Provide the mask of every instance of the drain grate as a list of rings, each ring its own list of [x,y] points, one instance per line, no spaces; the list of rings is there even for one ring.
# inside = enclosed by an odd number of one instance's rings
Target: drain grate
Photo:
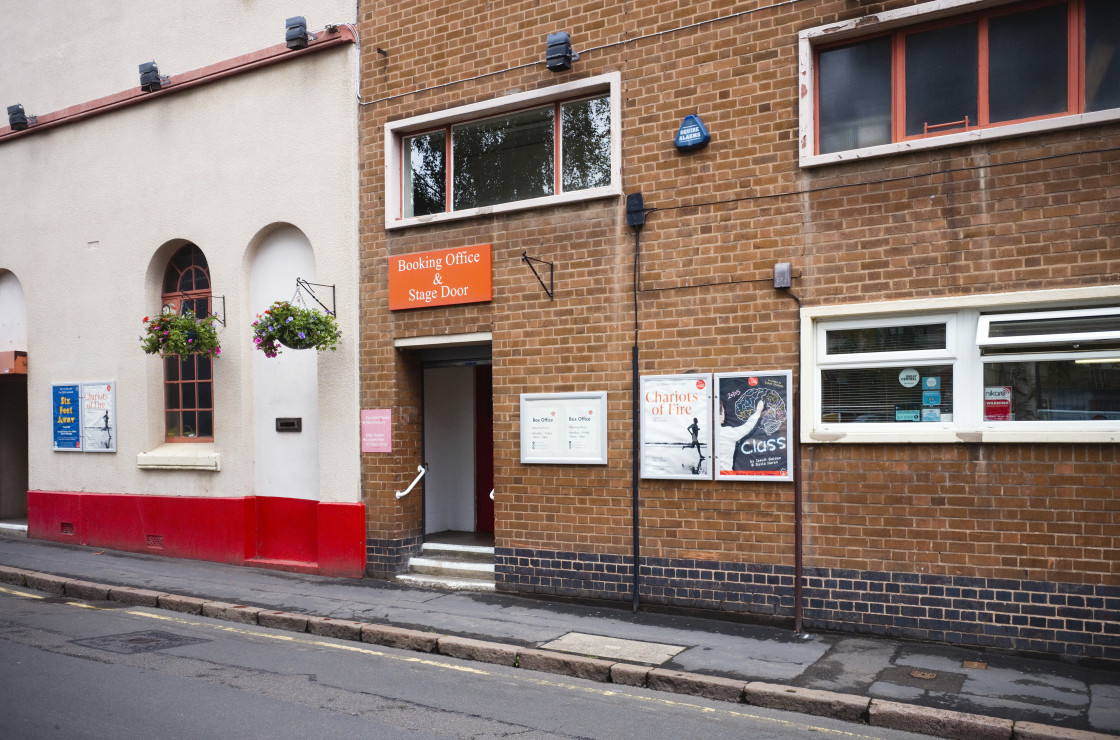
[[[151,535],[150,533],[147,537],[147,547],[155,549],[163,549],[163,535]]]
[[[74,534],[74,527],[72,523],[68,522],[61,522],[60,527],[62,534]]]
[[[162,650],[202,643],[211,642],[207,639],[190,637],[156,630],[136,632],[92,638],[87,638],[71,641],[72,644],[122,654],[132,654]]]

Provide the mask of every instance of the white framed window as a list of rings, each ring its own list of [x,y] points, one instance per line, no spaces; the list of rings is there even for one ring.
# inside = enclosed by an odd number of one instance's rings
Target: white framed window
[[[620,195],[620,74],[612,73],[386,124],[386,225],[389,229]]]
[[[802,167],[1087,125],[1120,119],[1120,55],[1116,52],[1120,30],[1120,4],[1112,0],[939,0],[806,30],[799,34],[800,162]]]
[[[809,442],[1007,442],[1120,441],[1120,288],[1114,287],[891,302],[868,305],[805,308],[802,313],[802,387],[808,412],[802,415],[802,439]]]
[[[957,317],[951,313],[822,323],[817,331],[820,374],[820,419],[826,424],[888,424],[922,422],[947,423],[953,421],[954,371],[959,352],[957,345]]]

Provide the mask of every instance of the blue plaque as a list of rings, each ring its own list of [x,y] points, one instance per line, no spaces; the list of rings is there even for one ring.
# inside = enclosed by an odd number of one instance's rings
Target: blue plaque
[[[675,139],[675,146],[682,151],[689,151],[705,147],[710,142],[710,134],[698,115],[688,115],[683,120]]]
[[[940,390],[941,386],[941,379],[937,376],[929,377],[922,378],[922,388],[925,390]]]
[[[81,451],[80,385],[56,385],[52,386],[53,450]]]

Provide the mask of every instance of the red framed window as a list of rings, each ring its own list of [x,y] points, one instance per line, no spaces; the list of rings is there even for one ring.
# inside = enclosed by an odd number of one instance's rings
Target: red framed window
[[[887,33],[816,49],[817,151],[822,154],[923,138],[979,128],[985,128],[1120,107],[1120,4],[1114,0],[1039,0],[999,6],[985,11],[894,30]]]
[[[171,356],[164,358],[164,409],[166,442],[209,442],[214,440],[213,366],[211,356]],[[162,292],[163,310],[175,312],[191,311],[198,317],[210,316],[212,305],[210,275],[204,254],[196,245],[188,244],[176,252],[169,262],[165,271]]]

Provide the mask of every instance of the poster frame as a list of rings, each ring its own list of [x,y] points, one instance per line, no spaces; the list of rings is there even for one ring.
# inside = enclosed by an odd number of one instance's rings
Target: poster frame
[[[608,412],[606,391],[532,393],[520,395],[520,463],[525,464],[600,465],[608,465]],[[546,403],[563,409],[566,418],[569,408],[586,405],[587,401],[596,404],[591,410],[598,412],[598,420],[593,423],[598,435],[598,447],[593,455],[563,454],[563,444],[553,448],[552,452],[561,454],[549,454],[534,452],[533,447],[534,426],[531,422],[533,406],[544,407]],[[570,432],[566,419],[557,435],[560,440],[569,437]],[[576,400],[585,403],[575,404]]]
[[[51,386],[52,414],[52,450],[63,452],[82,452],[82,434],[81,411],[82,391],[80,383],[58,383]],[[75,421],[66,423],[65,427],[58,421],[60,414],[59,401],[60,395],[68,390],[73,392],[73,398],[71,402]],[[77,444],[73,446],[59,446],[60,432],[63,428],[72,429]]]
[[[682,480],[709,481],[713,479],[714,467],[714,450],[712,388],[713,373],[692,373],[644,375],[640,377],[640,414],[641,418],[640,437],[640,478],[654,480]],[[698,403],[699,409],[685,416],[695,416],[698,420],[698,437],[706,436],[708,471],[699,473],[677,472],[669,473],[653,471],[647,449],[652,445],[667,444],[663,442],[653,442],[646,436],[653,427],[651,405],[647,403],[648,387],[660,382],[670,383],[674,381],[689,383],[704,382],[704,387],[698,389],[707,395],[707,399],[700,399]],[[705,439],[700,439],[700,444],[704,443]]]
[[[792,370],[759,370],[716,373],[714,377],[713,392],[713,418],[715,422],[715,436],[718,440],[721,427],[719,420],[719,411],[722,404],[722,389],[723,381],[732,379],[769,378],[779,377],[784,379],[784,391],[785,417],[778,429],[784,429],[785,445],[785,474],[770,472],[752,474],[747,472],[724,472],[718,443],[716,447],[713,466],[716,480],[723,481],[752,482],[792,482],[794,478],[793,453],[797,441],[794,437],[798,432],[793,426],[793,415],[794,407]]]
[[[115,453],[117,449],[117,435],[118,427],[115,404],[115,381],[110,380],[101,382],[81,382],[81,426],[82,448],[84,452],[98,452]],[[87,389],[92,390],[102,388],[107,395],[106,420],[106,428],[111,444],[107,447],[96,447],[90,444],[90,436],[87,432]]]

